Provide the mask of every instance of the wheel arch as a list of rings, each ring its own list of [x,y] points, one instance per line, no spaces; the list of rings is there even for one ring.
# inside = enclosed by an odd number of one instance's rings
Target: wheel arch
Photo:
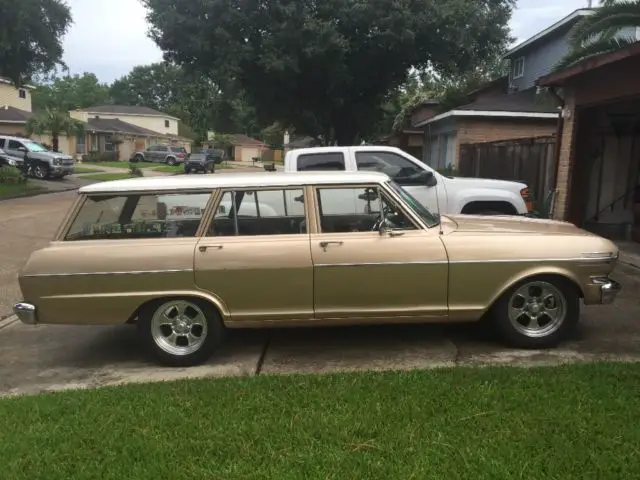
[[[474,200],[465,204],[461,210],[461,214],[468,214],[479,213],[483,211],[491,210],[503,213],[509,215],[515,215],[519,213],[516,208],[512,203],[507,200],[496,200],[478,201]]]
[[[230,314],[226,305],[221,299],[216,296],[206,292],[192,291],[173,291],[171,292],[160,292],[152,294],[144,299],[136,309],[131,314],[126,323],[129,324],[135,324],[140,314],[141,310],[149,304],[174,298],[192,298],[206,301],[208,303],[214,308],[216,309],[224,325],[230,318]]]
[[[527,280],[533,280],[538,278],[551,277],[567,281],[575,288],[577,293],[580,298],[584,298],[584,293],[578,280],[572,272],[560,267],[533,267],[517,274],[505,281],[492,297],[485,312],[490,311],[499,300],[516,285]]]

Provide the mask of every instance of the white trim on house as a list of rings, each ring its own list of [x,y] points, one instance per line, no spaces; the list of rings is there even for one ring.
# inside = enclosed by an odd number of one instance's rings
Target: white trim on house
[[[13,85],[15,84],[11,81],[3,77],[0,77],[0,83],[5,84]],[[36,87],[32,85],[26,84],[17,88],[23,88],[32,90],[36,89]]]
[[[494,117],[517,118],[532,118],[551,119],[558,118],[559,113],[526,112],[498,111],[463,110],[451,110],[416,124],[415,127],[420,127],[446,118],[455,116],[470,117]]]
[[[545,29],[521,43],[517,45],[505,54],[503,58],[510,58],[514,54],[520,50],[540,39],[551,33],[557,29],[571,22],[577,18],[592,14],[594,9],[585,8],[587,9],[579,9]]]
[[[109,116],[107,115],[138,116],[145,117],[162,118],[175,120],[180,122],[179,118],[168,115],[162,114],[163,113],[155,114],[129,113],[119,112],[105,112],[85,110],[74,110],[85,113],[96,116],[95,115],[99,116],[104,115]]]

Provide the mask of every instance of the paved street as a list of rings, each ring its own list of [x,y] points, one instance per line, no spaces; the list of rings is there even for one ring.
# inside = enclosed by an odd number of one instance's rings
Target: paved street
[[[585,308],[579,335],[560,349],[542,352],[505,349],[477,326],[422,326],[307,329],[288,329],[264,331],[231,331],[224,349],[206,365],[186,370],[160,368],[150,362],[141,350],[133,327],[27,326],[14,322],[0,329],[0,394],[37,392],[54,389],[96,386],[125,382],[205,376],[240,375],[303,372],[322,372],[369,369],[424,368],[455,365],[511,364],[527,365],[610,359],[640,361],[640,299],[637,293],[640,288],[640,270],[620,264],[615,276],[625,286],[622,295],[614,305]],[[0,239],[3,247],[0,251],[0,317],[10,314],[11,305],[21,298],[15,277],[30,253],[48,242],[75,196],[74,191],[0,202]]]

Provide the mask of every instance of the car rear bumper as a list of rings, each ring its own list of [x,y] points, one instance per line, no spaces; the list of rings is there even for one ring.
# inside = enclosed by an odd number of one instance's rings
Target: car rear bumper
[[[205,164],[199,163],[188,163],[188,162],[184,164],[184,167],[189,169],[196,170],[204,170],[205,168]]]
[[[22,302],[14,305],[13,310],[14,313],[22,323],[29,325],[35,325],[38,323],[37,318],[36,307],[30,303]]]

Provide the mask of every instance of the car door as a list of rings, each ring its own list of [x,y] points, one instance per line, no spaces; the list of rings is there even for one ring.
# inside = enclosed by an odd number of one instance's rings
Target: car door
[[[23,161],[26,153],[26,148],[21,142],[14,140],[7,140],[7,146],[5,150],[7,154],[21,162]]]
[[[223,192],[217,205],[206,234],[199,242],[195,254],[195,276],[197,286],[219,297],[229,311],[233,322],[248,324],[248,322],[271,322],[301,320],[307,321],[313,319],[313,274],[303,188],[271,188],[227,190]]]
[[[152,146],[147,149],[147,151],[145,155],[145,160],[151,162],[155,162],[158,154],[156,146]]]
[[[408,191],[432,212],[439,213],[441,208],[445,207],[446,203],[444,201],[440,206],[438,195],[444,195],[444,189],[441,194],[437,190],[445,188],[437,185],[431,187],[426,185],[422,179],[417,175],[425,170],[426,166],[416,164],[398,154],[391,152],[370,150],[372,151],[357,151],[355,154],[356,165],[358,170],[370,170],[383,172],[389,176],[397,183]]]
[[[317,319],[386,319],[393,318],[404,319],[432,317],[439,320],[447,316],[448,258],[437,227],[429,229],[420,225],[395,195],[374,185],[361,186],[318,187],[315,191],[318,233],[311,234],[311,249],[314,268],[314,310]],[[385,212],[388,230],[381,234],[375,223],[381,218],[381,211]],[[356,198],[358,202],[335,201],[346,198]]]

